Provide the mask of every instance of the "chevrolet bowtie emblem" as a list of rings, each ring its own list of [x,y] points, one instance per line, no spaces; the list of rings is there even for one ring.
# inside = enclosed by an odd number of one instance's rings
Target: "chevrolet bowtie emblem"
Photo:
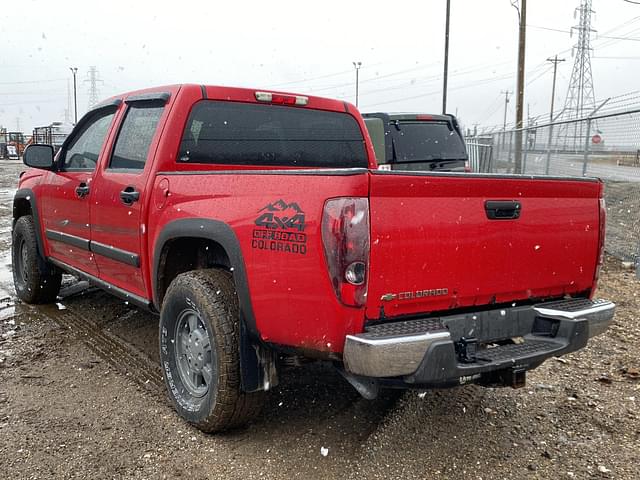
[[[397,296],[396,294],[388,293],[381,296],[381,301],[390,301],[396,298]]]

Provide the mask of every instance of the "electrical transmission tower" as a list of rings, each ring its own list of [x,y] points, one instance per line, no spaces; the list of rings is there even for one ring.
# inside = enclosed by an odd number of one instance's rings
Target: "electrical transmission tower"
[[[578,31],[578,42],[573,46],[574,64],[564,107],[559,119],[564,120],[580,119],[588,116],[596,107],[591,62],[591,54],[592,50],[590,36],[595,30],[591,28],[592,8],[592,0],[581,0],[580,5],[575,11],[575,16],[579,18],[579,24],[571,28],[571,33]],[[572,124],[565,125],[558,131],[558,141],[566,147],[574,150],[581,149],[585,141],[585,135],[589,135],[583,122],[577,122]]]
[[[87,77],[84,81],[84,83],[89,83],[89,89],[88,93],[89,97],[88,102],[88,108],[90,108],[98,103],[99,99],[100,99],[99,94],[98,83],[103,84],[103,80],[99,76],[99,72],[95,66],[90,66],[88,74],[87,72]]]

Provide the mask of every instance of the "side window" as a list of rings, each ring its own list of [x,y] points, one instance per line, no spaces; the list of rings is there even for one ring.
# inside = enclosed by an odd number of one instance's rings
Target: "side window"
[[[150,104],[134,104],[129,107],[116,141],[112,157],[109,166],[110,169],[123,169],[142,170],[146,162],[150,145],[155,133],[159,120],[165,106]]]
[[[85,124],[66,147],[62,166],[63,170],[94,170],[97,164],[98,158],[112,121],[115,114],[115,110],[109,110],[96,113],[94,117]]]

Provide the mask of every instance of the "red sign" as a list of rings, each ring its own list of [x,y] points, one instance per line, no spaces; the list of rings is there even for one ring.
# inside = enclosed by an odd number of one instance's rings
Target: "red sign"
[[[592,143],[595,144],[600,144],[602,141],[602,137],[598,134],[594,134],[592,138]]]

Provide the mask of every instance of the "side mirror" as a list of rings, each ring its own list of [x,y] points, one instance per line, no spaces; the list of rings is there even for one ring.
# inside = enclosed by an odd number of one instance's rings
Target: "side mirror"
[[[39,144],[30,144],[25,150],[23,154],[23,163],[27,166],[40,169],[51,170],[54,164],[54,154],[53,147],[49,145]]]

